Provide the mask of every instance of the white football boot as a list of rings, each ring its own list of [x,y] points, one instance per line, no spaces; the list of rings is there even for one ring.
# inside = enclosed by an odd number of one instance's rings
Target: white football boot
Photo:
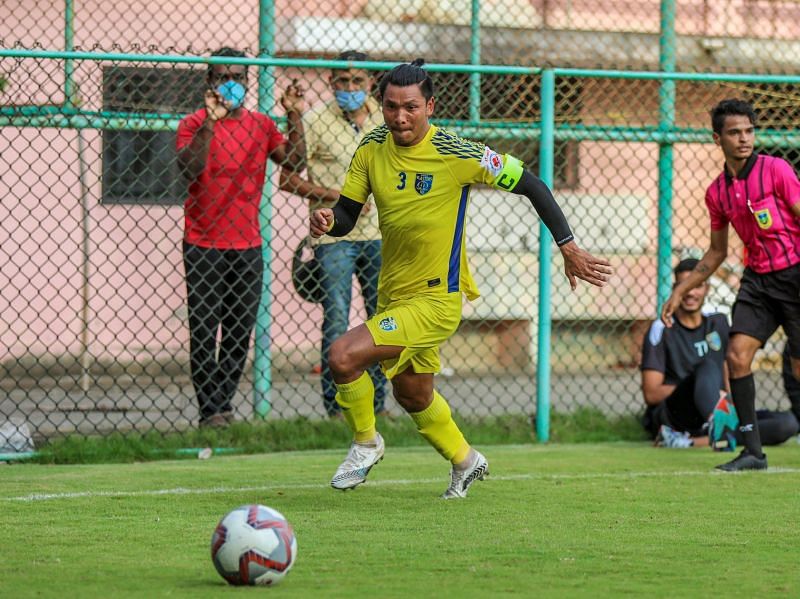
[[[385,446],[382,436],[376,432],[375,446],[360,444],[353,442],[345,459],[338,468],[331,481],[331,486],[336,489],[343,490],[351,489],[364,482],[373,466],[383,459]]]
[[[473,449],[474,454],[473,461],[466,470],[451,469],[451,484],[441,497],[444,499],[465,498],[469,488],[475,480],[484,480],[484,477],[489,475],[488,462],[484,456],[478,451]]]

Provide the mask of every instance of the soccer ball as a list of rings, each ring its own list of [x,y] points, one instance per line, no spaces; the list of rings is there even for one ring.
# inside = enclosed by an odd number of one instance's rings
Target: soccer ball
[[[296,558],[297,550],[297,542],[291,527],[285,518],[277,511],[268,507],[253,504],[239,507],[226,514],[216,527],[211,540],[211,556],[215,567],[221,576],[231,585],[273,585],[282,580],[292,567]]]

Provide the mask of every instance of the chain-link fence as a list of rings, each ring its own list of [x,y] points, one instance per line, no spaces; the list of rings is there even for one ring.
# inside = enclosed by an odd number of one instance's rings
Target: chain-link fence
[[[534,172],[539,168],[542,77],[538,71],[476,74],[454,68],[469,63],[615,69],[658,69],[665,57],[658,8],[675,11],[674,59],[678,71],[774,73],[796,72],[798,23],[795,2],[482,0],[479,27],[473,27],[468,0],[393,2],[195,2],[53,2],[16,0],[0,5],[0,48],[20,52],[0,58],[0,190],[3,230],[0,318],[0,420],[29,423],[37,435],[182,428],[198,424],[198,403],[191,376],[186,282],[182,244],[187,183],[176,156],[177,122],[202,106],[209,66],[195,59],[226,45],[256,56],[292,59],[269,68],[250,66],[245,108],[270,114],[286,131],[281,96],[293,81],[304,89],[305,109],[319,112],[335,98],[332,71],[301,59],[332,59],[348,48],[368,52],[371,60],[393,62],[422,56],[430,63],[453,63],[452,72],[437,72],[435,122],[518,157]],[[674,122],[663,128],[663,82],[641,78],[607,78],[576,71],[556,76],[553,186],[582,246],[611,260],[616,276],[607,288],[570,291],[558,255],[553,260],[551,361],[552,410],[563,412],[587,405],[615,415],[642,411],[638,365],[642,337],[657,312],[660,192],[659,148],[665,131],[676,133],[671,183],[672,260],[706,247],[709,227],[703,199],[705,188],[720,171],[722,159],[708,132],[708,109],[725,96],[752,99],[769,134],[761,148],[800,164],[800,153],[784,133],[797,125],[797,83],[740,81],[678,81],[675,85]],[[539,226],[526,199],[481,188],[473,190],[468,235],[471,268],[484,297],[466,308],[459,332],[442,347],[443,372],[436,384],[460,414],[473,417],[535,411],[539,292]],[[278,169],[269,168],[261,212],[265,275],[254,345],[232,405],[237,418],[326,417],[320,375],[322,307],[301,300],[291,285],[293,252],[307,233],[307,201],[281,188]],[[770,407],[787,405],[780,374],[781,337],[759,354],[760,404]],[[709,302],[729,309],[741,272],[741,243],[733,236],[729,259],[718,274]],[[317,136],[318,178],[345,152]],[[23,51],[63,49],[94,53],[70,59],[24,55]],[[351,323],[364,317],[364,300],[354,284]],[[388,397],[388,411],[401,411]]]

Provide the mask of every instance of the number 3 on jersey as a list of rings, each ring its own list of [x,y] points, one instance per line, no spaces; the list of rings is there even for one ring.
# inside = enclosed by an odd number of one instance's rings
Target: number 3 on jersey
[[[397,190],[402,190],[405,188],[406,184],[407,175],[406,173],[402,171],[398,173],[399,179],[399,183],[396,187]]]

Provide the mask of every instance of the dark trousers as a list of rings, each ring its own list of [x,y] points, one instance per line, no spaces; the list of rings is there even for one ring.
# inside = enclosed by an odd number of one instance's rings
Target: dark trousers
[[[782,374],[784,387],[790,401],[791,406],[791,410],[797,419],[800,420],[800,381],[794,378],[791,367],[790,352],[788,341],[784,348],[782,359]]]
[[[710,360],[704,360],[697,365],[690,375],[681,381],[673,392],[665,401],[668,417],[674,428],[684,431],[688,431],[693,435],[699,435],[704,434],[703,427],[712,413],[720,395],[720,390],[723,386],[723,373],[721,368]]]
[[[759,430],[760,439],[763,445],[777,445],[786,441],[795,435],[800,431],[800,423],[792,412],[784,411],[756,410],[756,420]],[[743,438],[740,432],[736,431],[737,440],[740,444],[743,443]]]
[[[204,248],[184,243],[184,262],[186,277],[188,312],[190,335],[190,360],[192,379],[199,406],[201,420],[215,414],[233,410],[231,402],[239,383],[246,360],[260,300],[263,271],[263,262],[261,248],[241,250],[221,250]]]

